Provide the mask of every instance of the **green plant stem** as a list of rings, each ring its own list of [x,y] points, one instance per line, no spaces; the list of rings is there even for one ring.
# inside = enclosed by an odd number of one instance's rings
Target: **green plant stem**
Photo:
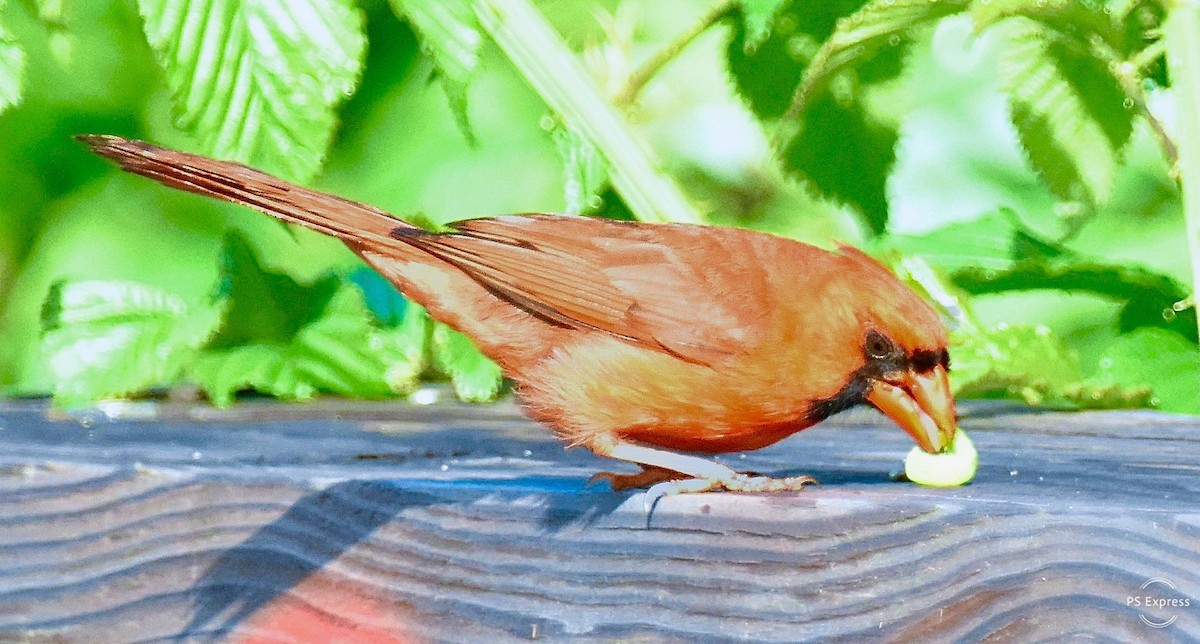
[[[632,104],[645,85],[673,60],[697,38],[720,20],[737,6],[737,0],[721,0],[704,14],[687,30],[658,50],[630,75],[623,88],[613,99],[616,105],[624,107]]]
[[[629,124],[614,106],[606,100],[580,61],[558,34],[529,0],[477,0],[476,13],[480,23],[526,80],[569,129],[584,136],[593,143],[610,165],[613,185],[636,217],[643,221],[702,222],[701,214],[688,200],[676,182],[662,171],[657,162],[633,133]]]
[[[1130,12],[1136,8],[1140,4],[1135,0],[1121,0],[1108,5],[1111,11],[1111,18],[1114,24],[1123,24],[1128,18]]]
[[[1176,0],[1170,4],[1163,37],[1166,44],[1167,57],[1172,85],[1172,92],[1176,106],[1177,137],[1179,144],[1179,172],[1186,226],[1185,232],[1190,252],[1194,292],[1200,285],[1200,0]]]
[[[1147,122],[1163,150],[1169,164],[1174,167],[1178,161],[1178,150],[1176,144],[1162,123],[1149,108],[1141,83],[1143,69],[1136,60],[1123,61],[1109,45],[1094,44],[1093,51],[1108,64],[1123,93],[1137,111]]]
[[[1131,57],[1129,61],[1136,69],[1139,74],[1144,74],[1148,68],[1164,55],[1166,45],[1164,40],[1160,38],[1148,45]]]
[[[1162,148],[1169,165],[1174,168],[1178,162],[1179,156],[1178,147],[1163,124],[1149,108],[1144,94],[1140,86],[1140,78],[1133,64],[1118,64],[1116,75],[1118,83],[1139,114],[1145,119]]]

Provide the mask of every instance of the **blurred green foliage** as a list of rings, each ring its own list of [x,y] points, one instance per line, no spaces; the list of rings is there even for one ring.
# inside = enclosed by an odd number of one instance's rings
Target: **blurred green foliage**
[[[535,4],[527,0],[309,0],[232,3],[215,0],[0,0],[0,261],[0,388],[13,395],[53,393],[66,406],[190,383],[221,405],[247,390],[290,399],[332,394],[377,397],[409,393],[422,377],[448,378],[463,398],[486,401],[502,392],[501,374],[462,337],[406,302],[334,240],[277,225],[266,217],[121,175],[70,141],[75,133],[113,133],[232,159],[386,209],[426,227],[473,216],[550,211],[747,226],[823,245],[836,239],[868,246],[939,305],[954,328],[954,385],[960,396],[1010,397],[1069,408],[1146,406],[1193,413],[1200,410],[1196,327],[1170,129],[1173,105],[1157,40],[1165,11],[1151,0],[836,0],[614,0]]]

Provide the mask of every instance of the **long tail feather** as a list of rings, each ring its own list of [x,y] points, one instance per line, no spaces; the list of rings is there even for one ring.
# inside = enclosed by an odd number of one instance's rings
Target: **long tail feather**
[[[348,242],[367,241],[386,246],[401,245],[389,234],[394,230],[415,228],[374,207],[301,187],[238,163],[217,160],[110,135],[81,135],[76,138],[86,144],[96,153],[118,163],[124,170],[147,177],[173,188],[218,198],[243,205],[286,222],[298,224]]]

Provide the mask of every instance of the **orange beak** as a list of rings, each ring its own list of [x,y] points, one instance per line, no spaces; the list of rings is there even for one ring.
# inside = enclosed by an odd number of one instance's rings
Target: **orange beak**
[[[900,380],[890,381],[876,380],[867,396],[869,402],[905,430],[924,451],[931,453],[941,452],[953,439],[956,426],[956,416],[953,396],[950,391],[947,372],[941,365],[924,374],[908,372]]]

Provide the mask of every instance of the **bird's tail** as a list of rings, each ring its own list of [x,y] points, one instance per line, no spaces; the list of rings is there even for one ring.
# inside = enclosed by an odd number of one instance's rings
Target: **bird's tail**
[[[217,160],[110,135],[81,135],[76,138],[86,144],[96,153],[118,163],[124,170],[150,178],[170,187],[218,198],[243,205],[286,222],[298,224],[351,243],[364,241],[383,246],[401,246],[392,233],[397,230],[416,229],[412,225],[399,220],[374,207],[301,187],[238,163]]]

